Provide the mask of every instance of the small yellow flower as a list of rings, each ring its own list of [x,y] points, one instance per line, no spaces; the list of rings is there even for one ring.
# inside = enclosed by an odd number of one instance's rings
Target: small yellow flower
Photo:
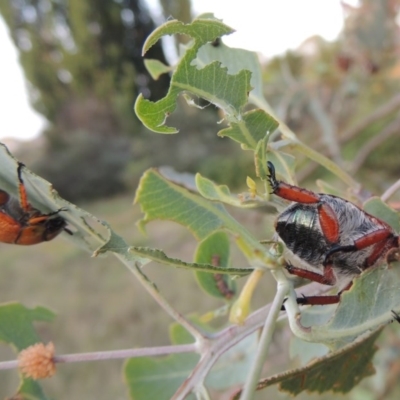
[[[54,346],[52,342],[47,343],[49,344],[38,343],[27,348],[21,351],[18,356],[19,368],[22,373],[25,377],[37,380],[53,376],[56,370],[54,359]]]
[[[256,184],[254,180],[248,176],[247,175],[246,181],[247,187],[248,185],[249,191],[250,193],[252,198],[255,198],[257,194],[257,188]]]

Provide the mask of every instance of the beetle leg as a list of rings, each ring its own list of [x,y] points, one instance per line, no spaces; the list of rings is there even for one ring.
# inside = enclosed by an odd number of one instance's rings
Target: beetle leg
[[[335,304],[339,302],[340,300],[340,294],[336,294],[338,295],[318,296],[307,296],[309,297],[304,296],[296,299],[298,305],[324,305]]]
[[[296,267],[289,263],[286,265],[286,269],[290,274],[326,285],[334,286],[336,283],[336,279],[333,273],[333,269],[329,266],[324,268],[324,274],[322,275],[315,272]],[[340,298],[340,293],[336,295],[324,296],[313,296],[297,298],[296,300],[299,305],[322,305],[335,304],[339,302]],[[284,310],[286,307],[282,306],[281,310]]]
[[[50,217],[58,214],[63,211],[67,211],[67,209],[65,208],[60,208],[59,210],[45,214],[43,214],[37,217],[33,217],[29,219],[29,224],[33,225],[36,224],[41,223],[41,222],[46,220]]]
[[[319,274],[315,272],[301,268],[296,267],[289,263],[286,265],[286,269],[290,274],[313,281],[326,285],[334,286],[336,283],[336,278],[333,273],[333,269],[329,266],[324,268],[324,274]]]
[[[340,245],[333,246],[326,254],[324,264],[328,262],[331,255],[338,252],[354,252],[368,247],[374,245],[374,249],[368,259],[368,265],[373,265],[381,255],[382,251],[387,244],[389,239],[393,238],[394,240],[393,246],[389,247],[396,247],[397,240],[390,229],[380,229],[375,231],[374,231],[367,234],[354,241],[353,245],[340,246]]]
[[[296,300],[297,304],[302,305],[326,305],[335,304],[339,302],[340,300],[340,294],[336,294],[338,295],[316,296],[304,296],[296,298]],[[284,303],[281,307],[281,311],[283,311],[286,309],[284,305]]]
[[[24,163],[18,162],[18,166],[17,171],[19,183],[20,204],[22,209],[26,212],[29,212],[32,208],[28,200],[25,186],[22,177],[22,168],[26,165],[22,164]]]
[[[386,241],[386,239],[388,239],[392,236],[394,236],[392,231],[388,229],[379,229],[363,236],[355,241],[354,244],[357,250],[360,250],[365,248],[371,245],[376,244],[382,241]]]
[[[269,172],[268,179],[272,189],[272,193],[284,199],[300,203],[307,204],[312,204],[319,203],[320,199],[319,195],[311,191],[279,181],[276,178],[274,165],[268,160],[267,164]]]
[[[304,296],[296,298],[296,300],[297,304],[302,305],[324,305],[335,304],[339,302],[341,297],[341,294],[345,291],[350,289],[353,283],[352,280],[347,286],[336,295],[318,296]],[[282,304],[281,310],[285,310],[285,306],[283,305]]]

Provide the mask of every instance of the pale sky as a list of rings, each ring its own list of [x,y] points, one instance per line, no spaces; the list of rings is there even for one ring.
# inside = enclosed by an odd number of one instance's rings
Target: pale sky
[[[216,17],[221,19],[228,25],[235,29],[235,33],[223,40],[229,46],[243,48],[261,53],[267,58],[283,52],[290,48],[294,49],[310,36],[318,34],[328,40],[335,40],[343,25],[342,9],[339,0],[235,0],[192,0],[195,13],[213,12]],[[0,74],[0,138],[11,137],[27,140],[38,136],[45,125],[45,120],[30,107],[25,84],[21,69],[18,64],[18,58],[17,53],[8,35],[4,22],[0,17],[0,47],[2,55]],[[158,0],[148,0],[149,5],[158,4]],[[346,3],[357,4],[356,0],[347,0]]]

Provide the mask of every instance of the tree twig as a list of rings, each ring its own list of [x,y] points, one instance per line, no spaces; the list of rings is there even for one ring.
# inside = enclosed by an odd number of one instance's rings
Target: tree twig
[[[71,363],[80,362],[97,361],[119,359],[125,359],[137,357],[166,355],[173,354],[193,352],[197,352],[197,347],[195,343],[180,345],[174,345],[154,347],[105,351],[85,353],[79,353],[55,356],[52,360],[56,363]],[[0,370],[13,369],[18,367],[18,360],[11,360],[13,361],[0,362]]]

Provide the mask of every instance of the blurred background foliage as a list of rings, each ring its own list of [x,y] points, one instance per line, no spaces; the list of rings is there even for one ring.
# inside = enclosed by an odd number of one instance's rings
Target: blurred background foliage
[[[145,39],[160,21],[154,22],[144,0],[117,0],[100,2],[92,0],[0,0],[0,12],[19,51],[21,64],[28,82],[32,104],[50,123],[40,139],[20,146],[17,156],[30,168],[51,181],[62,196],[81,205],[110,223],[118,233],[138,245],[147,243],[143,238],[133,238],[134,217],[138,218],[138,209],[132,215],[129,204],[140,175],[150,166],[170,165],[180,171],[199,172],[219,182],[237,188],[244,185],[246,175],[255,176],[250,152],[242,152],[233,141],[216,137],[221,117],[213,106],[198,110],[181,101],[170,123],[180,129],[179,135],[157,135],[144,129],[134,115],[133,104],[139,92],[153,100],[161,98],[168,89],[169,75],[153,81],[144,68],[141,50]],[[379,194],[400,176],[399,150],[400,122],[400,55],[399,0],[361,0],[358,8],[343,4],[346,16],[344,28],[337,41],[327,42],[319,37],[311,37],[296,50],[263,62],[265,96],[277,112],[303,141],[325,154],[349,171],[370,190]],[[61,240],[41,245],[41,251],[2,246],[2,264],[0,291],[3,300],[17,299],[28,305],[51,305],[61,313],[54,325],[39,328],[43,338],[57,338],[59,353],[151,345],[167,344],[167,331],[159,327],[168,323],[168,318],[144,293],[138,283],[127,279],[125,269],[109,268],[109,259],[91,259]],[[121,362],[63,366],[64,375],[45,383],[51,395],[61,398],[126,398],[120,375]],[[217,304],[200,292],[190,275],[153,266],[147,272],[167,297],[183,314],[192,311],[205,312]],[[383,373],[353,391],[349,398],[398,398],[398,358],[400,343],[399,336],[389,329],[383,338],[391,346],[377,356]],[[148,229],[154,246],[165,249],[169,255],[189,259],[195,244],[179,226],[155,224]],[[255,212],[239,213],[235,217],[247,224],[258,238],[270,237],[272,218]],[[187,22],[192,19],[190,0],[161,0],[165,18],[173,17]],[[284,331],[280,336],[268,362],[273,370],[287,362],[287,343],[291,333]],[[316,165],[298,157],[299,179],[330,178]],[[15,372],[0,374],[0,393],[12,393],[16,381]],[[268,281],[256,301],[257,305],[266,304],[274,290],[273,283]],[[163,47],[158,43],[145,56],[167,62]],[[187,37],[177,37],[175,44],[176,49]],[[13,354],[5,352],[1,359],[11,359]],[[121,194],[108,201],[103,198]],[[102,201],[88,203],[97,198]]]
[[[250,155],[242,152],[230,141],[216,137],[219,117],[213,106],[200,110],[189,107],[182,101],[178,110],[171,117],[180,129],[181,135],[161,136],[146,132],[136,118],[132,109],[135,98],[140,93],[154,101],[164,96],[168,88],[169,77],[166,73],[154,82],[144,67],[141,49],[146,38],[156,25],[144,0],[117,0],[99,3],[93,0],[10,0],[0,2],[0,11],[8,26],[10,34],[19,51],[22,66],[29,84],[31,101],[35,108],[47,118],[49,125],[32,153],[32,143],[20,150],[22,158],[37,172],[52,181],[61,194],[72,201],[109,196],[135,186],[141,173],[146,167],[168,164],[179,170],[199,171],[213,179],[236,186],[243,185],[245,176],[254,174]],[[400,48],[398,16],[399,0],[362,0],[358,8],[343,4],[345,19],[344,29],[336,42],[327,42],[317,36],[309,38],[298,49],[264,62],[265,96],[278,113],[303,140],[327,155],[340,165],[358,176],[359,181],[368,176],[369,190],[383,191],[387,181],[399,177],[398,138],[400,130],[399,59]],[[172,16],[186,22],[192,19],[190,0],[169,1],[163,0],[161,4],[165,18]],[[325,172],[299,158],[300,180],[310,175],[314,178]],[[146,56],[167,63],[161,41],[151,48]],[[176,48],[188,37],[174,37]],[[75,187],[78,173],[82,188]],[[93,171],[101,172],[101,180]]]
[[[368,188],[380,193],[388,184],[387,180],[397,180],[400,172],[398,159],[400,126],[400,105],[399,86],[400,67],[399,56],[400,34],[398,20],[399,2],[387,0],[363,0],[357,9],[342,3],[346,17],[343,31],[336,42],[327,42],[319,37],[311,37],[302,44],[298,50],[275,58],[265,65],[266,96],[280,115],[304,141],[328,156],[345,169],[356,175],[357,179],[362,182],[368,181]],[[300,180],[317,169],[317,165],[304,162],[299,175]],[[324,172],[318,169],[319,174]]]

